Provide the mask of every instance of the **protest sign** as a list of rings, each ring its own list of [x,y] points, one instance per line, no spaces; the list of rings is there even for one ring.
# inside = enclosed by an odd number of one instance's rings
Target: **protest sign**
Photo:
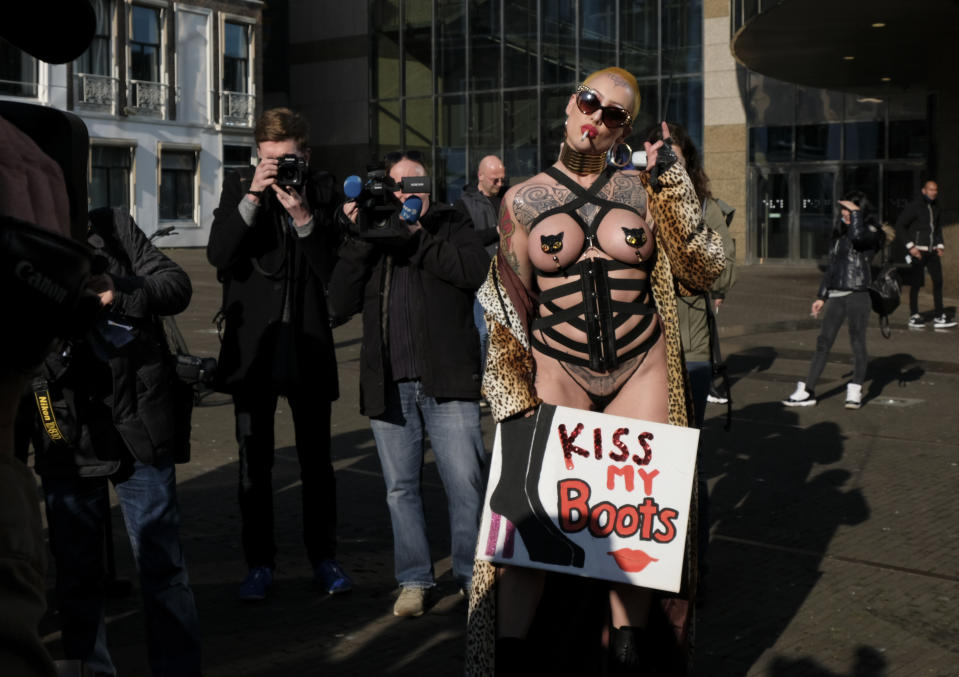
[[[680,585],[699,430],[550,405],[541,405],[534,416],[503,422],[497,428],[484,511],[481,522],[477,557],[494,562],[536,568],[677,592]]]

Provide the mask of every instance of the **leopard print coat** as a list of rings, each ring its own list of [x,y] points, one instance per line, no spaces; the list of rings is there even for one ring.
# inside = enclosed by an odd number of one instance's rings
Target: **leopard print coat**
[[[701,223],[699,203],[686,171],[676,164],[652,182],[646,171],[640,176],[649,196],[649,208],[653,221],[657,224],[656,237],[660,254],[651,275],[651,285],[657,308],[663,324],[667,351],[669,424],[686,426],[691,417],[692,405],[678,328],[676,296],[694,289],[707,289],[723,270],[725,260],[721,236]],[[492,417],[498,422],[536,406],[541,402],[534,390],[534,366],[528,337],[519,313],[502,280],[497,258],[493,260],[488,278],[478,292],[478,299],[484,308],[489,335],[487,363],[483,381],[483,392],[490,405]],[[466,668],[467,677],[487,677],[494,674],[494,659],[496,612],[495,567],[490,562],[476,559],[469,604]],[[696,584],[697,484],[694,478],[687,538],[683,588],[679,595],[661,596],[661,605],[674,628],[677,644],[686,655],[688,665],[692,660]]]

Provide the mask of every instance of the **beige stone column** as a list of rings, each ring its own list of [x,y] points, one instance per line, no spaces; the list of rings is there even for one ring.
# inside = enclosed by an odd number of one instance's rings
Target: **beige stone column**
[[[711,190],[714,196],[736,208],[736,215],[731,227],[732,235],[736,242],[737,261],[745,261],[747,253],[747,214],[746,201],[748,141],[745,112],[737,80],[736,64],[730,50],[730,21],[728,0],[704,0],[704,133],[703,150],[705,169],[711,181]]]

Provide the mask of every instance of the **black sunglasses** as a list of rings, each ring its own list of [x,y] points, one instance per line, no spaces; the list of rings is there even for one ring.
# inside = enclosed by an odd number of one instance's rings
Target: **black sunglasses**
[[[601,117],[602,121],[607,127],[614,128],[628,126],[632,120],[631,114],[626,110],[618,106],[602,106],[597,92],[581,84],[576,88],[576,105],[583,114],[590,115],[598,110],[602,110]]]

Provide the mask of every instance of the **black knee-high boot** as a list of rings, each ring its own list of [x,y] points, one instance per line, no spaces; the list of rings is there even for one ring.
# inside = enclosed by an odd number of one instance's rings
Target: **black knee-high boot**
[[[531,560],[544,563],[580,567],[584,564],[585,554],[582,548],[571,541],[556,526],[547,514],[538,496],[538,484],[550,428],[548,424],[556,407],[542,404],[533,416],[515,419],[501,424],[502,467],[499,480],[490,500],[491,509],[509,520],[519,532]]]
[[[496,638],[495,648],[494,671],[495,677],[530,677],[529,665],[530,661],[527,639],[512,637]]]
[[[645,629],[631,626],[624,626],[619,628],[612,628],[610,633],[609,646],[608,677],[653,677],[659,674],[655,667],[651,649]]]

